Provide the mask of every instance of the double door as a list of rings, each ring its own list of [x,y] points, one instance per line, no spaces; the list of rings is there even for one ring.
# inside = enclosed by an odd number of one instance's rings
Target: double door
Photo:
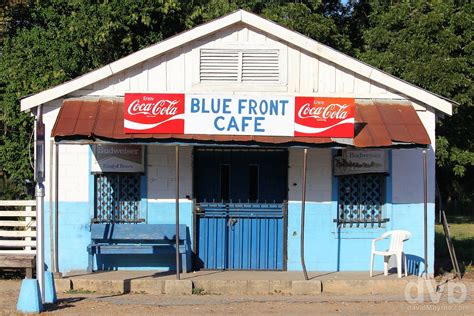
[[[232,148],[220,149],[196,149],[194,156],[194,183],[196,202],[195,212],[197,227],[199,267],[207,269],[251,270],[285,270],[286,255],[285,246],[287,185],[288,155],[287,150],[275,149],[236,149]]]

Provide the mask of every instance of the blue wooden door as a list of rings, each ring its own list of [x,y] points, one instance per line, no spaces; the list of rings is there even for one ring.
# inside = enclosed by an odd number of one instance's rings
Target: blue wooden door
[[[207,269],[251,270],[284,270],[286,260],[285,241],[287,185],[287,152],[283,150],[221,150],[199,149],[195,151],[194,170],[194,185],[197,204],[195,211],[197,222],[199,267]]]

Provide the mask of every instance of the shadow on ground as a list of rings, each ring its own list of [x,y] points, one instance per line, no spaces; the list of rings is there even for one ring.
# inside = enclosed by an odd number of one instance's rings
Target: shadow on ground
[[[45,304],[44,307],[44,312],[51,312],[65,309],[75,307],[75,303],[79,302],[85,299],[85,297],[75,297],[73,298],[68,298],[58,299],[57,303],[55,304]]]

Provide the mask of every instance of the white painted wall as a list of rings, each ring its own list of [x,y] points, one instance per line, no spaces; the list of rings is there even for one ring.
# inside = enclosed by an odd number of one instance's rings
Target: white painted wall
[[[423,157],[421,149],[413,149],[405,150],[392,150],[393,189],[393,203],[423,203],[424,199],[423,194]],[[436,119],[435,114],[431,111],[418,112],[418,113],[429,135],[432,144],[427,152],[427,166],[428,188],[428,203],[434,203],[435,197],[435,129]]]
[[[147,197],[149,202],[154,202],[175,201],[175,188],[176,184],[175,167],[176,165],[175,146],[148,145],[147,148],[146,171],[148,180],[147,183]],[[180,199],[186,199],[186,195],[192,197],[192,156],[193,146],[180,147],[179,171],[180,187]]]
[[[278,40],[267,34],[241,24],[237,24],[148,61],[71,94],[75,96],[93,95],[110,96],[122,96],[126,92],[196,92],[233,93],[330,96],[362,98],[405,98],[390,89],[353,73],[329,61],[310,54]],[[199,83],[198,69],[199,48],[215,47],[280,48],[282,71],[281,82],[277,84],[236,84],[214,85]],[[60,201],[88,201],[89,181],[89,146],[71,145],[60,145]],[[150,201],[174,199],[174,147],[149,145],[147,157],[148,193]],[[419,150],[395,150],[393,156],[393,190],[395,203],[421,199],[421,163]],[[310,149],[309,153],[308,174],[308,201],[331,201],[331,186],[332,158],[330,149]],[[302,149],[290,149],[289,160],[290,165],[289,178],[289,200],[298,201],[301,196]],[[181,191],[180,198],[184,199],[188,195],[192,196],[192,147],[182,147],[181,152]],[[45,116],[46,132],[49,136],[63,100],[55,100],[45,105]],[[435,136],[435,115],[429,107],[428,110],[418,112],[434,144]],[[431,184],[434,177],[434,150],[429,151],[428,167]],[[46,156],[47,177],[46,186],[46,199],[49,199],[49,141],[47,141]],[[433,188],[430,188],[430,201],[434,199]]]
[[[307,177],[306,200],[309,202],[330,202],[332,199],[332,153],[331,149],[314,149],[308,149],[307,162]],[[289,172],[288,177],[289,197],[288,195],[289,201],[301,201],[303,168],[303,148],[289,148]]]
[[[242,24],[238,24],[226,29],[222,30],[206,38],[192,42],[171,52],[155,58],[73,93],[74,96],[87,95],[121,96],[126,92],[231,92],[266,93],[290,95],[303,93],[308,95],[365,98],[392,98],[403,99],[404,97],[388,88],[336,65],[330,61],[308,54],[297,48],[282,42],[265,33],[248,27]],[[282,68],[282,81],[280,85],[254,84],[218,84],[200,83],[198,74],[199,68],[199,48],[265,48],[280,49]]]
[[[59,200],[63,202],[85,202],[89,201],[89,145],[71,145],[63,144],[59,146]],[[55,100],[44,105],[44,114],[43,119],[45,124],[46,146],[46,163],[45,201],[50,201],[50,189],[53,189],[53,195],[52,199],[54,202],[54,181],[51,181],[50,174],[51,132],[57,117],[62,100]],[[53,150],[53,165],[55,161]],[[52,177],[54,178],[54,171]]]

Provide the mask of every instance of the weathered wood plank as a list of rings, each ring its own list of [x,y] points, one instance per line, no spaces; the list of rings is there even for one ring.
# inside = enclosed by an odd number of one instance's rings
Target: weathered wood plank
[[[0,221],[0,227],[36,227],[36,221]]]
[[[0,247],[31,247],[36,246],[36,241],[17,240],[0,240]]]
[[[0,237],[35,237],[36,235],[36,231],[17,230],[0,230]]]
[[[288,92],[299,92],[300,90],[300,51],[292,47],[288,47]]]
[[[34,255],[36,254],[36,250],[0,250],[0,255]]]
[[[0,217],[36,217],[36,211],[29,212],[23,211],[0,211]]]
[[[144,241],[165,240],[174,241],[176,232],[174,224],[97,224],[93,224],[91,230],[91,240],[109,240]],[[186,240],[186,225],[183,224],[179,226],[179,240]]]
[[[35,265],[35,255],[0,255],[0,267],[23,268],[33,268]]]
[[[18,200],[0,200],[0,206],[34,206],[36,205],[36,201],[34,200],[26,200],[22,201]]]

